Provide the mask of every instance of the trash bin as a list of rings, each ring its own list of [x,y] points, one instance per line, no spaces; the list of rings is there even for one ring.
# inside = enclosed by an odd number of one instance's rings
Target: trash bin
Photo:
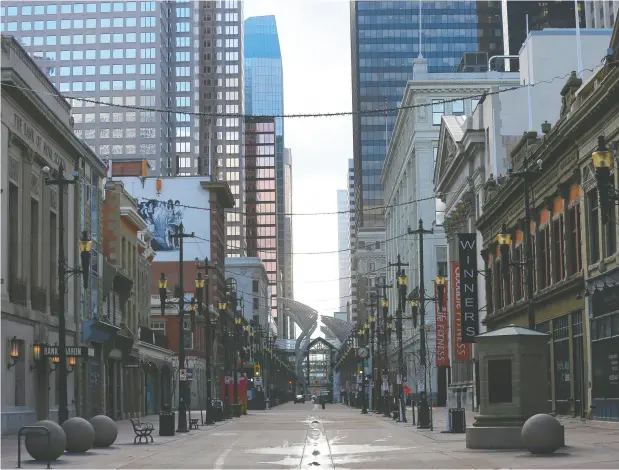
[[[212,406],[214,421],[219,422],[223,421],[224,418],[223,413],[223,402],[220,400],[216,399],[212,400]]]
[[[159,415],[159,436],[175,436],[175,412],[170,412],[170,405],[164,405]]]
[[[450,432],[453,433],[466,433],[466,425],[465,410],[461,408],[449,408]]]

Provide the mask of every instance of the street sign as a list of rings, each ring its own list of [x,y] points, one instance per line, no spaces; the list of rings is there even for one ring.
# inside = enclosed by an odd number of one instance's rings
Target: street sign
[[[88,347],[72,346],[65,346],[66,356],[88,357]],[[43,348],[43,355],[47,357],[54,357],[59,356],[59,350],[58,346],[53,346],[45,345]]]
[[[383,382],[387,382],[388,380],[388,376],[387,374],[383,374],[382,376],[382,380]]]
[[[400,385],[402,384],[402,377],[399,373],[397,376],[397,384]]]
[[[187,381],[187,369],[180,369],[180,381]]]
[[[370,387],[373,388],[374,388],[374,381],[372,380],[370,384]]]
[[[388,392],[389,390],[389,383],[385,381],[382,384],[381,390],[384,392]]]
[[[232,382],[232,378],[229,376],[225,376],[225,384],[227,385],[231,383]]]
[[[357,384],[361,384],[362,383],[362,379],[361,375],[357,375]]]
[[[187,369],[187,378],[186,380],[190,381],[194,379],[193,369]]]
[[[256,387],[261,386],[262,386],[262,377],[254,377],[254,384]]]

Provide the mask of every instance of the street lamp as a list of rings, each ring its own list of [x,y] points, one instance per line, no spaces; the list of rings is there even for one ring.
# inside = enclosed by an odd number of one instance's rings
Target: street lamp
[[[205,272],[205,278],[202,278],[202,274],[200,271],[199,261],[196,257],[196,262],[197,276],[195,280],[196,294],[198,305],[198,313],[204,315],[204,343],[205,369],[206,408],[206,417],[205,421],[206,425],[214,423],[212,410],[211,391],[211,364],[210,358],[212,343],[211,336],[209,304],[208,279],[208,268],[209,270],[208,258],[205,258],[205,263],[203,268]],[[207,294],[203,309],[202,307],[203,294]]]
[[[238,366],[239,350],[238,352],[239,345],[238,336],[240,331],[242,327],[242,319],[240,315],[240,310],[237,305],[235,313],[234,323],[233,340],[233,349],[232,347],[234,361],[233,366],[233,373],[234,387],[233,391],[234,395],[234,404],[233,404],[235,416],[240,418],[240,410],[238,400]],[[242,296],[240,300],[242,303]]]
[[[8,369],[9,369],[17,364],[20,354],[20,342],[15,335],[14,337],[10,339],[9,344],[9,357],[14,361],[11,363],[7,363]]]
[[[160,278],[158,281],[158,285],[160,300],[161,311],[161,315],[165,315],[166,302],[167,298],[167,290],[168,282],[164,273],[161,271]]]
[[[398,295],[398,308],[396,311],[396,329],[398,344],[398,373],[397,380],[399,408],[399,422],[406,422],[406,401],[405,401],[403,384],[405,380],[405,376],[403,352],[403,331],[402,316],[405,306],[407,293],[408,279],[403,269],[400,269],[397,277]]]
[[[607,223],[612,220],[611,213],[611,202],[617,202],[619,199],[619,194],[613,184],[611,175],[612,159],[612,152],[607,148],[605,136],[598,136],[598,146],[592,154],[593,165],[595,169],[595,177],[598,189],[601,213],[601,218],[603,223]]]
[[[497,236],[497,242],[499,246],[501,257],[501,261],[502,275],[505,282],[508,282],[509,276],[509,268],[510,264],[509,257],[509,253],[511,246],[512,242],[511,235],[507,231],[506,224],[503,224],[501,232]]]
[[[87,290],[90,261],[90,254],[91,244],[86,231],[82,232],[79,248],[82,268],[70,268],[66,263],[64,242],[65,236],[64,217],[65,205],[64,200],[65,194],[64,187],[77,184],[79,177],[79,171],[73,170],[71,179],[64,178],[64,165],[61,160],[58,170],[53,170],[48,166],[44,166],[41,170],[45,179],[45,186],[58,186],[58,238],[60,242],[58,246],[58,324],[59,346],[59,365],[58,416],[59,425],[69,418],[68,403],[68,379],[66,345],[66,330],[65,303],[66,283],[70,275],[83,273],[83,286]],[[49,177],[53,172],[53,178]]]
[[[443,308],[443,304],[445,285],[445,278],[440,271],[435,279],[435,283],[437,287],[437,295],[438,299],[437,300],[438,304],[439,312],[442,312]]]

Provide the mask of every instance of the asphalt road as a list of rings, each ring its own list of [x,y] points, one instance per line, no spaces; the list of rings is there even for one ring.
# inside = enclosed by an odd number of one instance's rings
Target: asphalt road
[[[603,427],[587,426],[581,423],[566,424],[566,447],[553,455],[544,457],[534,456],[525,451],[477,451],[465,449],[464,434],[442,434],[439,421],[435,431],[418,430],[410,424],[396,423],[389,419],[373,414],[363,415],[357,410],[337,404],[329,404],[324,411],[319,406],[309,403],[283,405],[268,411],[253,411],[247,416],[166,439],[155,436],[155,444],[132,445],[132,436],[122,430],[115,445],[108,449],[94,449],[80,456],[66,454],[58,461],[52,464],[52,468],[135,468],[282,469],[401,469],[424,468],[619,468],[619,427]],[[2,455],[2,468],[16,467],[8,455]],[[26,463],[25,468],[44,468],[41,464]]]

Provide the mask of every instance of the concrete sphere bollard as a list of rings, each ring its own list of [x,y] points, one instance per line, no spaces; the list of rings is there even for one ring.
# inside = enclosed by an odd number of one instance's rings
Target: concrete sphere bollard
[[[64,422],[62,426],[67,438],[66,449],[68,452],[79,453],[83,453],[92,448],[95,440],[95,431],[93,425],[85,419],[80,417],[73,417]]]
[[[563,445],[564,437],[564,429],[556,418],[548,414],[537,414],[528,419],[523,426],[521,433],[521,437],[524,445],[532,454],[544,454],[553,453]]]
[[[59,424],[49,420],[43,420],[35,423],[35,426],[42,426],[46,428],[50,431],[50,444],[48,447],[48,438],[46,433],[41,431],[31,431],[26,434],[25,441],[25,446],[28,453],[37,461],[55,461],[64,453],[67,440],[65,432]]]
[[[95,432],[95,437],[93,447],[109,447],[114,443],[118,434],[117,424],[112,419],[105,415],[98,415],[90,419],[90,423],[93,427]]]

